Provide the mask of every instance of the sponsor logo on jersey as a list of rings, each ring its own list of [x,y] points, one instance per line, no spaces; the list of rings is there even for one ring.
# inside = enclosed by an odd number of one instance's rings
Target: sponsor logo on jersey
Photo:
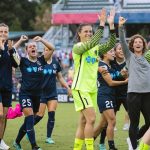
[[[89,63],[93,64],[98,60],[94,57],[88,56],[86,58],[86,62]]]

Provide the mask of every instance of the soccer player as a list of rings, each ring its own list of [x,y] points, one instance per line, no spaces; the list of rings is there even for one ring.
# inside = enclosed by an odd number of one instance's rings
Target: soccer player
[[[137,134],[138,134],[137,130],[139,123],[140,116],[140,112],[142,112],[145,121],[145,125],[148,129],[150,125],[150,100],[149,102],[150,96],[150,82],[149,78],[150,70],[150,65],[144,56],[144,52],[146,51],[146,43],[144,38],[140,35],[134,35],[134,36],[130,38],[129,45],[126,43],[123,26],[125,24],[126,20],[125,18],[121,17],[119,19],[119,35],[121,44],[126,60],[129,76],[128,88],[127,99],[128,110],[130,121],[129,135],[132,145],[133,146],[129,145],[129,149],[137,149]]]
[[[123,130],[129,130],[129,119],[127,111],[127,84],[126,85],[122,85],[118,86],[115,87],[115,103],[116,105],[115,110],[116,114],[118,110],[119,111],[121,104],[123,105],[126,112],[125,117],[125,123],[123,127]],[[125,70],[123,71],[127,71],[125,59],[122,49],[120,42],[119,44],[118,42],[114,48],[115,52],[115,58],[114,62],[113,60],[111,64],[112,68],[119,72]],[[124,80],[124,78],[119,78],[121,79],[117,79],[120,80]]]
[[[50,49],[46,47],[44,49],[44,53],[43,53],[46,63],[44,67],[43,74],[44,72],[44,77],[42,85],[42,93],[41,98],[39,111],[36,116],[35,123],[33,124],[37,124],[43,117],[45,113],[46,107],[47,105],[48,113],[47,132],[47,137],[45,142],[49,144],[54,144],[54,142],[51,137],[55,122],[55,112],[57,107],[58,101],[57,91],[56,84],[56,78],[57,78],[61,85],[67,89],[69,95],[71,95],[71,90],[69,86],[67,84],[62,76],[61,72],[61,68],[58,62],[55,58],[52,58],[54,50],[54,47],[50,46],[53,47]],[[41,42],[43,39],[38,36],[33,39],[37,42]]]
[[[127,71],[125,69],[126,64],[124,56],[120,43],[117,43],[114,48],[115,54],[115,58],[114,60],[110,62],[111,66],[116,72],[120,72],[123,73],[122,71],[124,71],[124,72],[124,76],[126,72],[127,75]],[[114,110],[115,108],[115,115],[117,111],[119,111],[121,105],[122,103],[124,107],[127,112],[127,105],[126,101],[127,93],[127,83],[125,86],[125,84],[123,85],[116,86],[114,87],[115,89],[115,105]],[[105,127],[101,133],[100,138],[100,143],[99,148],[102,150],[106,150],[105,143],[104,145],[105,141],[107,127]],[[129,126],[128,122],[129,122],[128,116],[126,113],[125,119],[125,123],[123,129],[124,130],[128,130]],[[125,80],[125,78],[124,77],[120,78],[122,77],[114,79],[118,81]],[[103,68],[101,68],[101,73],[103,69],[103,71],[108,71]],[[115,131],[115,128],[114,129]]]
[[[24,122],[19,131],[16,139],[13,144],[13,145],[16,149],[17,150],[22,150],[20,143],[25,134],[27,133],[30,142],[32,147],[32,150],[41,150],[41,148],[37,145],[35,137],[34,124],[34,119],[35,121],[34,115],[39,111],[41,92],[42,88],[43,72],[43,67],[45,64],[44,56],[38,57],[37,48],[36,42],[32,41],[30,42],[28,42],[26,47],[27,57],[22,57],[21,60],[20,64],[20,68],[22,75],[22,79],[20,91],[19,96],[19,101],[21,106],[25,117]],[[24,36],[21,36],[20,40],[13,46],[17,47],[24,41],[28,39]],[[47,41],[43,40],[42,39],[42,43],[46,46],[48,47],[50,46]]]
[[[84,24],[80,25],[77,31],[77,35],[78,43],[73,46],[73,55],[75,70],[74,78],[72,86],[72,92],[76,111],[80,111],[80,117],[78,127],[76,132],[74,146],[74,150],[81,150],[84,141],[85,139],[86,149],[89,150],[93,150],[94,148],[94,141],[93,137],[94,125],[96,116],[95,109],[97,105],[97,77],[98,61],[99,53],[103,54],[110,50],[110,49],[114,47],[116,41],[116,37],[114,31],[114,23],[115,11],[113,8],[110,12],[110,16],[107,18],[110,28],[110,38],[107,43],[101,44],[99,44],[99,41],[102,35],[106,19],[106,10],[102,9],[99,19],[100,19],[100,26],[99,28],[93,36],[92,26],[88,24]]]
[[[6,24],[2,23],[0,23],[0,149],[4,149],[6,150],[10,148],[11,147],[7,146],[3,140],[3,138],[6,126],[6,120],[7,122],[6,116],[8,109],[11,105],[12,99],[12,67],[16,67],[15,68],[19,65],[19,56],[16,51],[12,46],[13,45],[12,41],[8,40],[9,28]]]
[[[98,97],[97,101],[100,113],[101,113],[101,117],[100,122],[96,129],[95,130],[95,137],[96,137],[98,133],[96,133],[100,131],[103,129],[104,125],[107,125],[106,133],[108,141],[109,149],[112,150],[118,150],[115,148],[114,139],[114,129],[116,121],[114,107],[115,109],[115,90],[114,86],[117,86],[127,84],[127,79],[123,81],[114,81],[118,79],[118,80],[122,78],[122,76],[120,72],[112,68],[110,62],[114,60],[115,54],[114,49],[111,49],[110,51],[105,54],[101,55],[102,62],[101,60],[99,64],[98,75],[98,82],[100,86],[98,88]],[[107,72],[100,71],[104,68],[105,68]],[[100,149],[102,149],[101,146]]]

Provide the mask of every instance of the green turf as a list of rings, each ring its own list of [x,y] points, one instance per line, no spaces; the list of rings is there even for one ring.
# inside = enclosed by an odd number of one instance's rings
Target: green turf
[[[53,134],[53,138],[55,142],[55,144],[53,145],[49,145],[45,143],[46,132],[47,116],[47,112],[44,117],[41,121],[35,128],[36,132],[36,137],[38,145],[44,150],[73,150],[73,145],[75,132],[76,130],[78,117],[78,113],[75,112],[73,104],[59,104],[56,114],[56,122]],[[115,133],[115,139],[116,147],[120,150],[127,150],[126,137],[127,139],[128,133],[128,132],[122,130],[124,117],[124,109],[120,109],[122,110],[117,114],[117,129],[118,129]],[[12,144],[15,139],[18,132],[19,128],[23,122],[23,117],[12,120],[8,120],[7,128],[6,131],[5,136],[4,138],[6,143],[11,146],[11,150],[13,150]],[[24,138],[21,143],[23,150],[30,150],[31,148],[29,142]],[[98,144],[99,138],[98,138],[95,143],[95,150],[98,150]],[[97,112],[97,122],[98,120],[99,115]]]

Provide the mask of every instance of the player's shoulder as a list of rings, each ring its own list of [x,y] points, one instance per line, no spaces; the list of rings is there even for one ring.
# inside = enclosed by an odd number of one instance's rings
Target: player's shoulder
[[[108,65],[104,62],[103,61],[99,61],[99,67],[105,68],[107,71],[109,69]]]
[[[59,62],[54,56],[52,59],[52,63],[58,64]]]
[[[108,65],[103,61],[99,61],[99,66]]]
[[[83,42],[79,42],[73,45],[73,53],[74,51],[75,50],[79,48],[83,45]]]

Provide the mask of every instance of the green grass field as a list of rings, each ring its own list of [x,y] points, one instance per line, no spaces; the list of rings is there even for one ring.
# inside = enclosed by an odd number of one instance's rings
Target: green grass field
[[[49,145],[45,143],[46,132],[47,116],[47,112],[41,122],[35,127],[36,133],[36,139],[39,146],[44,150],[72,150],[73,148],[74,137],[77,125],[78,115],[79,114],[75,112],[73,104],[62,104],[62,103],[58,105],[58,108],[56,114],[56,122],[53,134],[53,139],[55,140],[55,144],[53,145]],[[115,139],[116,147],[120,150],[127,150],[127,146],[126,139],[128,135],[128,132],[122,130],[123,125],[124,121],[124,111],[123,107],[119,113],[118,111],[117,118],[117,131],[115,131]],[[23,117],[12,120],[8,120],[7,128],[6,131],[5,136],[4,138],[6,143],[10,146],[11,146],[11,150],[13,150],[12,144],[15,139],[17,134],[20,127],[23,122]],[[21,143],[23,150],[30,150],[31,148],[29,142],[24,138]],[[98,138],[95,143],[95,150],[98,150],[98,146],[99,138]],[[98,111],[97,113],[97,122],[99,118],[99,116]]]

